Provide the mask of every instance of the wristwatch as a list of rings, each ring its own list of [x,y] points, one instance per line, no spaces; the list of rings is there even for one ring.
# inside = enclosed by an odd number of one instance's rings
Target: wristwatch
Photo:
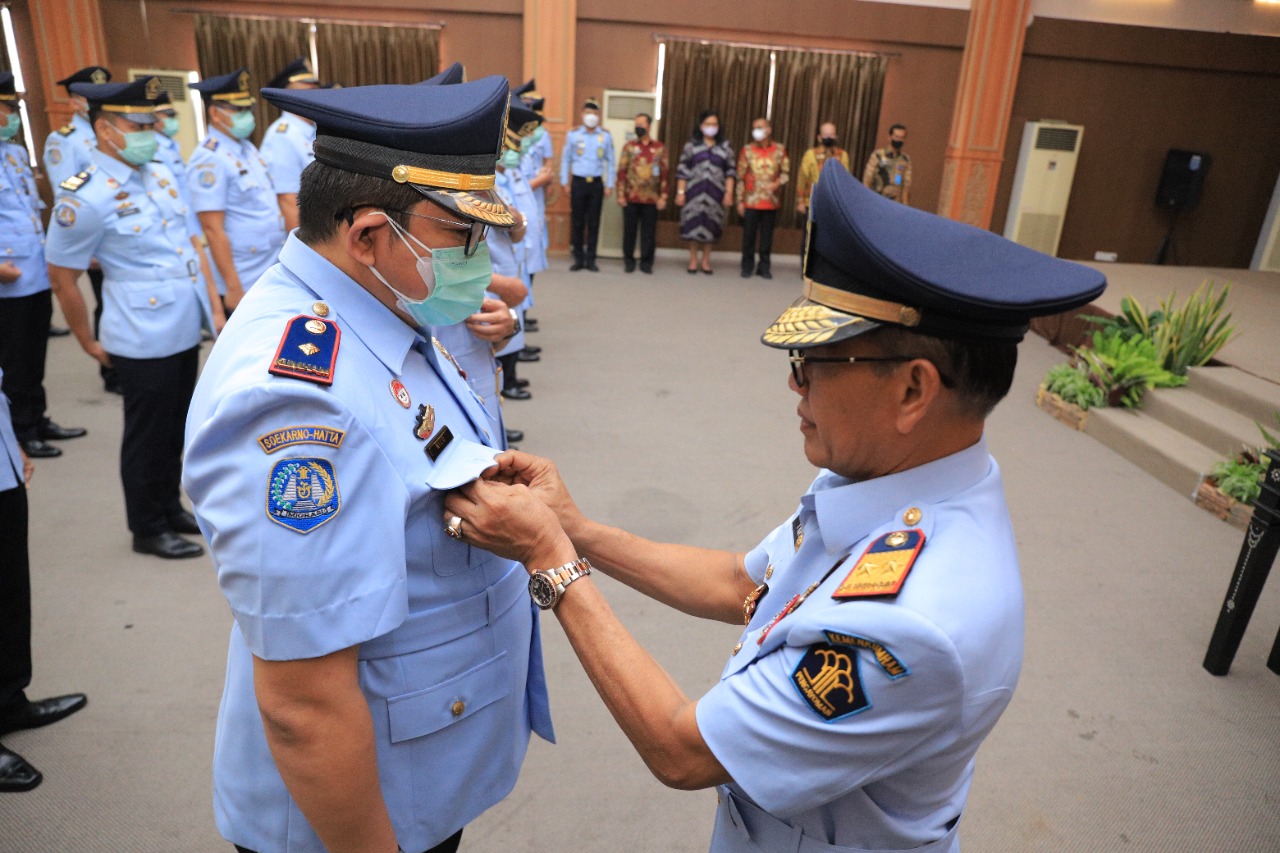
[[[531,598],[538,607],[543,610],[553,609],[561,599],[567,586],[574,581],[591,573],[592,568],[587,558],[580,558],[557,568],[539,571],[532,573],[529,580],[529,590]]]

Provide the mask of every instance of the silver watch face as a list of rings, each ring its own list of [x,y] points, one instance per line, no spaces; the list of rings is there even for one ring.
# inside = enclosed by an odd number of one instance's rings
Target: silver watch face
[[[531,597],[536,605],[543,609],[549,609],[556,603],[557,595],[554,583],[546,576],[540,573],[531,575],[529,582],[529,590]]]

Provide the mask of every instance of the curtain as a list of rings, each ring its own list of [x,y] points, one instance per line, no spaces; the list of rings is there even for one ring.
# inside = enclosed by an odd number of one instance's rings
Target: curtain
[[[792,180],[784,190],[782,203],[785,213],[780,223],[794,221],[795,227],[804,227],[795,211],[796,180],[803,152],[816,144],[816,134],[820,124],[829,120],[836,125],[840,140],[838,145],[849,153],[851,172],[860,179],[863,166],[875,147],[887,60],[884,56],[796,51],[777,51],[776,73],[772,121],[775,137],[785,145],[791,158]]]
[[[316,32],[317,54],[324,80],[347,86],[386,84],[414,84],[435,75],[438,70],[438,29],[429,27],[358,25],[318,23]]]
[[[720,122],[720,138],[732,142],[735,155],[750,137],[750,127],[752,119],[764,115],[767,107],[770,70],[770,50],[721,44],[704,44],[687,41],[668,41],[667,45],[662,100],[662,136],[669,153],[669,168],[674,172],[683,145],[694,133],[698,114],[705,109],[717,109]],[[659,216],[668,220],[679,220],[679,209],[672,204]]]
[[[251,87],[255,91],[263,87],[290,62],[300,56],[309,56],[309,25],[297,20],[278,18],[245,18],[197,15],[195,27],[199,70],[202,79],[229,73],[245,66],[251,74]],[[256,145],[269,124],[279,116],[279,110],[259,98],[253,109],[257,128],[252,138]]]

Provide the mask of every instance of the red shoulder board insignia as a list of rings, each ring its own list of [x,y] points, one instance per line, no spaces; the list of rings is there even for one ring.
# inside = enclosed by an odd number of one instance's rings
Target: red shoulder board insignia
[[[331,385],[339,346],[340,330],[334,322],[300,314],[289,321],[269,369],[270,374],[300,379],[324,385]]]
[[[917,529],[893,532],[880,537],[870,544],[852,569],[832,595],[833,599],[845,599],[878,596],[895,595],[899,592],[925,542],[925,534]]]

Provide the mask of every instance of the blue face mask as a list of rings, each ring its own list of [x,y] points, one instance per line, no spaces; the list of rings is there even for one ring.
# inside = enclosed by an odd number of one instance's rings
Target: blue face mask
[[[164,117],[160,130],[167,137],[172,138],[178,134],[180,127],[179,120],[175,117]]]
[[[401,241],[416,259],[416,269],[427,290],[427,296],[419,300],[411,299],[395,289],[374,266],[369,267],[379,281],[398,297],[398,305],[420,326],[444,326],[459,323],[479,310],[492,277],[492,266],[487,243],[481,242],[474,253],[468,257],[463,246],[435,249],[429,248],[387,215],[382,213]],[[409,244],[410,239],[429,254],[426,258],[420,255]]]
[[[15,137],[21,128],[22,124],[20,116],[16,111],[8,115],[6,122],[3,127],[0,127],[0,140],[8,141]]]
[[[508,149],[504,151],[498,162],[506,169],[517,169],[520,164],[520,152]]]
[[[234,113],[231,118],[230,135],[242,140],[247,138],[254,132],[256,125],[256,120],[253,113],[247,110]]]

